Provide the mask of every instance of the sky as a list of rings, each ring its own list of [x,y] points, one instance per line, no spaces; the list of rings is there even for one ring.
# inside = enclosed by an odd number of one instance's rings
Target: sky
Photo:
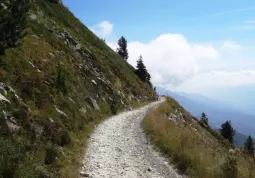
[[[107,44],[114,50],[117,48],[117,41],[122,35],[126,38],[128,42],[129,57],[128,62],[135,67],[139,55],[142,55],[145,64],[152,77],[152,84],[176,91],[200,93],[206,93],[210,90],[255,84],[255,0],[212,0],[208,1],[196,0],[174,0],[131,0],[127,1],[117,0],[63,0],[64,4],[88,27],[97,35],[101,38],[105,39]]]

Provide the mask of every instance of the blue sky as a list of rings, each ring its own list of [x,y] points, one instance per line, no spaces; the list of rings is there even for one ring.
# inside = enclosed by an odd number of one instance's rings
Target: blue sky
[[[173,1],[167,0],[131,0],[127,1],[113,0],[63,0],[64,4],[88,27],[98,36],[105,39],[108,45],[114,50],[118,47],[116,43],[119,37],[123,35],[127,38],[128,42],[129,57],[128,62],[135,66],[138,56],[142,55],[146,66],[152,77],[152,83],[171,90],[188,92],[205,93],[210,90],[255,84],[255,0],[212,0],[208,1],[196,0],[178,0]]]
[[[249,0],[213,0],[209,1],[193,0],[192,1],[186,0],[177,1],[165,0],[160,0],[156,1],[150,0],[131,0],[127,1],[111,0],[64,0],[64,4],[68,6],[75,15],[80,18],[82,22],[88,26],[92,26],[102,21],[108,21],[114,24],[114,33],[117,37],[122,35],[127,36],[129,40],[134,41],[138,40],[144,42],[148,41],[164,33],[180,33],[188,37],[191,41],[198,42],[212,42],[219,41],[223,39],[228,39],[240,41],[242,43],[248,44],[255,40],[255,25],[246,23],[246,21],[255,19],[255,1]],[[216,13],[225,13],[226,14],[216,15]]]

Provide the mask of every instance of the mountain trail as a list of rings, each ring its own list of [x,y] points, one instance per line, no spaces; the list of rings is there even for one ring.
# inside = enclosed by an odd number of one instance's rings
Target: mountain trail
[[[161,103],[165,101],[165,99],[161,97],[160,101],[154,102],[144,107],[131,111],[124,112],[110,118],[99,125],[91,136],[89,142],[88,148],[84,160],[85,164],[81,171],[82,177],[105,178],[183,178],[183,176],[179,175],[173,167],[169,165],[166,159],[158,152],[154,150],[147,140],[145,134],[140,126],[142,120],[148,110],[158,106]]]

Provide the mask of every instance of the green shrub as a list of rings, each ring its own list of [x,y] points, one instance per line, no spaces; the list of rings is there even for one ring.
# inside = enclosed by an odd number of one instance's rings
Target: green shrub
[[[67,93],[67,73],[63,67],[59,65],[58,64],[57,71],[57,75],[55,81],[55,86],[57,89],[65,94]]]
[[[176,166],[180,172],[184,173],[186,172],[188,168],[192,167],[192,162],[189,157],[181,152],[175,152],[172,154],[172,158],[176,165]]]
[[[47,147],[45,151],[45,164],[51,164],[56,162],[57,152],[56,148],[54,146],[50,145],[48,146]]]
[[[25,109],[21,108],[21,109],[14,110],[12,113],[12,116],[17,119],[18,122],[25,123],[28,121],[28,113]]]
[[[112,98],[111,103],[111,110],[113,114],[117,114],[117,113],[120,108],[120,104],[121,104],[120,100],[120,96],[116,94],[113,94],[111,98]]]
[[[59,146],[63,146],[67,145],[71,143],[71,139],[68,130],[63,128],[60,123],[54,122],[56,123],[51,123],[48,121],[46,121],[42,124],[44,124],[43,139],[49,141],[50,141],[54,144],[58,145]]]
[[[7,136],[10,134],[8,127],[6,123],[6,121],[2,113],[0,113],[0,137]]]
[[[61,142],[59,144],[60,146],[64,146],[67,145],[71,143],[71,138],[68,131],[67,130],[63,130],[61,136]]]
[[[20,159],[21,155],[20,151],[20,147],[16,142],[9,138],[1,138],[0,136],[0,177],[6,178],[10,178],[14,177],[15,173],[17,169],[17,164]]]
[[[222,170],[222,178],[237,178],[237,161],[235,157],[231,155],[229,155],[226,159],[221,168]]]
[[[44,172],[42,172],[40,173],[38,178],[50,178],[52,177],[48,174],[50,173]]]

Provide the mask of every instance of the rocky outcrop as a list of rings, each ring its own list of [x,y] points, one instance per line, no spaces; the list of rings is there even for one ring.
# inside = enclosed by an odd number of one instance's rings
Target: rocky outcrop
[[[131,106],[130,105],[126,105],[125,108],[126,111],[132,111],[133,110]]]
[[[177,109],[173,112],[175,113],[165,113],[165,118],[175,123],[176,124],[184,123],[186,122],[182,114],[182,112]]]
[[[76,48],[78,44],[79,43],[75,41],[67,31],[65,31],[61,32],[57,31],[58,36],[62,37],[65,41],[65,43],[70,45],[74,47],[75,48]]]
[[[11,94],[14,95],[15,98],[18,102],[21,107],[28,111],[32,111],[31,110],[28,106],[29,105],[26,105],[22,99],[23,98],[21,98],[18,96],[13,88],[9,86],[4,83],[0,82],[0,101],[2,101],[6,102],[10,104],[11,102],[10,100],[5,97],[9,95],[7,94]]]
[[[88,104],[92,106],[95,110],[100,110],[100,107],[98,105],[96,100],[95,100],[91,97],[87,97],[85,100]]]
[[[0,101],[4,101],[9,103],[11,102],[0,93]]]
[[[89,177],[89,174],[85,173],[86,172],[81,171],[80,174],[82,177]]]
[[[7,7],[4,3],[0,3],[0,9],[7,9]]]
[[[56,111],[61,115],[65,116],[66,117],[67,117],[66,113],[57,108],[57,106],[55,106]]]
[[[4,111],[3,110],[3,115],[5,119],[6,123],[11,134],[15,134],[19,132],[20,128],[20,127],[17,123],[14,117],[12,116],[8,113]]]
[[[87,108],[85,106],[81,108],[80,109],[79,111],[84,114],[86,114],[87,110]]]
[[[70,45],[73,49],[77,50],[81,49],[82,45],[75,40],[70,34],[68,34],[70,33],[65,30],[58,29],[57,26],[56,28],[53,22],[53,27],[51,28],[48,27],[48,31],[54,33],[52,32],[56,33],[57,36],[61,38],[66,42],[64,43]]]

